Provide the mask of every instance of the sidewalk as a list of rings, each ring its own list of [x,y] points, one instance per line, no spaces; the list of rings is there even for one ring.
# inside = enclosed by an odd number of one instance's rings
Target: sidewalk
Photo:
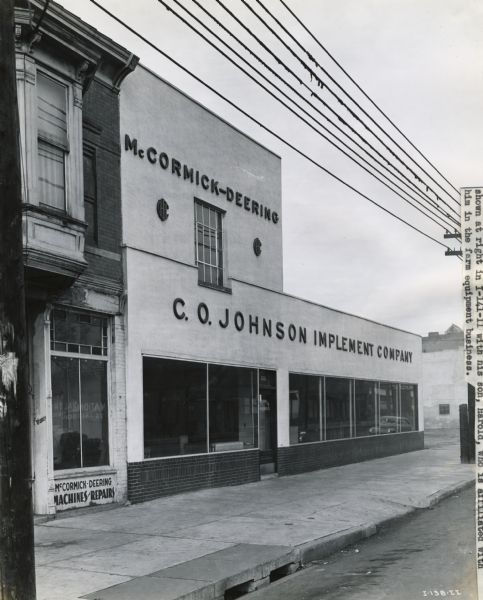
[[[217,600],[223,598],[226,590],[250,591],[296,569],[299,564],[331,553],[346,545],[373,534],[381,523],[403,516],[419,508],[427,508],[474,480],[474,465],[461,465],[459,459],[459,447],[455,440],[428,436],[430,447],[421,451],[288,477],[267,479],[248,485],[204,490],[165,498],[141,504],[60,518],[36,526],[37,600],[74,600],[84,597],[93,600],[176,600]]]

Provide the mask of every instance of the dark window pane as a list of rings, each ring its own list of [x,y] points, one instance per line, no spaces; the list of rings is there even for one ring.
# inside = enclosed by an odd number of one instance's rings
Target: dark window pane
[[[105,348],[107,344],[107,338],[105,334],[107,326],[107,319],[87,314],[53,309],[51,317],[52,324],[51,329],[51,334],[55,343],[69,343],[68,351],[79,353],[79,344],[92,347],[96,345],[99,349],[96,354],[102,354],[102,348]]]
[[[65,208],[65,154],[64,150],[51,145],[39,139],[38,144],[38,170],[40,201],[41,203],[63,211]]]
[[[37,72],[37,115],[38,119],[37,123],[39,136],[63,147],[66,148],[68,143],[67,128],[67,90],[66,86],[40,72]]]
[[[54,464],[54,469],[65,469],[81,467],[81,439],[79,397],[79,379],[78,360],[65,357],[54,357],[51,360],[52,392],[52,409]]]
[[[403,428],[399,415],[397,394],[398,388],[398,384],[390,383],[379,383],[379,425],[377,433],[383,434],[400,432],[402,429],[407,431],[407,425]]]
[[[88,154],[84,154],[83,158],[84,174],[84,194],[91,199],[96,198],[96,180],[94,160],[94,155]]]
[[[107,362],[101,361],[82,359],[80,363],[81,393],[82,423],[82,454],[84,467],[96,466],[109,464],[108,423],[107,382]]]
[[[354,382],[355,388],[355,435],[359,437],[362,436],[372,435],[376,433],[376,399],[375,395],[376,383],[373,381],[361,381],[357,380]]]
[[[409,384],[400,384],[401,402],[401,427],[402,431],[408,431],[417,430],[418,426],[418,414],[417,412],[418,408],[417,404],[418,400],[418,392],[417,385]]]
[[[256,447],[257,415],[256,386],[257,371],[253,369],[214,365],[209,365],[209,395],[210,451],[217,451],[232,450]]]
[[[306,442],[321,441],[320,418],[319,377],[296,374],[289,374],[290,422],[290,444],[294,444]]]
[[[262,463],[267,462],[273,462],[275,449],[277,445],[277,433],[276,429],[277,425],[276,412],[277,397],[276,376],[276,371],[259,370],[259,433],[258,446],[260,450],[260,460]],[[256,401],[254,401],[255,417],[256,415]],[[256,397],[256,390],[253,395]]]
[[[169,456],[185,454],[203,453],[207,451],[206,428],[206,365],[197,363],[151,358],[143,358],[144,412],[144,447],[145,457]]]
[[[86,244],[91,245],[95,245],[97,242],[97,211],[96,206],[93,202],[85,200],[84,206],[85,210],[85,222],[87,223],[87,227],[85,235],[85,240]]]
[[[326,440],[350,437],[350,380],[346,379],[326,377],[325,382],[326,414]]]

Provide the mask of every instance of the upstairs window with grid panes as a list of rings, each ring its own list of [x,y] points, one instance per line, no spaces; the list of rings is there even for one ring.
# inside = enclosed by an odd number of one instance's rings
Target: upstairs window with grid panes
[[[195,199],[195,241],[196,263],[198,267],[198,280],[200,284],[216,287],[223,287],[224,282],[223,271],[223,236],[222,227],[223,211],[206,203],[199,200]]]

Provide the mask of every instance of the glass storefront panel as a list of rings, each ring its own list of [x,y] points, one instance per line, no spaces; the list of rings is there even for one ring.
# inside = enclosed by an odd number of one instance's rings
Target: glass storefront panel
[[[80,359],[81,404],[82,446],[83,466],[87,467],[104,465],[109,464],[108,423],[107,382],[107,362],[103,361]]]
[[[398,407],[398,384],[393,383],[381,382],[379,385],[378,393],[379,403],[379,421],[378,434],[395,433],[406,430],[402,427]]]
[[[355,436],[359,437],[376,434],[376,382],[372,381],[354,380],[355,409]]]
[[[51,362],[52,390],[53,447],[54,463],[54,470],[82,467],[81,454],[81,432],[79,390],[79,370],[78,359],[53,356]]]
[[[320,381],[320,377],[298,374],[289,374],[290,424],[290,444],[318,441],[321,441],[320,410],[320,395],[319,391]]]
[[[53,435],[54,470],[100,466],[109,464],[108,399],[108,384],[107,380],[108,366],[107,356],[108,350],[107,319],[100,316],[57,308],[52,310],[50,333]]]
[[[167,360],[145,357],[143,361],[144,433],[144,454],[145,458],[200,453],[207,452],[206,421],[207,423],[206,404],[207,391],[206,384],[206,365],[201,363],[192,363],[183,361]]]
[[[411,384],[401,384],[400,388],[401,400],[400,398],[401,412],[401,425],[402,431],[415,431],[418,427],[418,416],[417,412],[418,406],[418,392],[417,385]]]
[[[61,352],[67,352],[103,356],[107,356],[107,320],[100,316],[81,313],[77,313],[60,309],[53,309],[51,317],[51,350]]]
[[[242,368],[210,364],[208,367],[209,379],[209,429],[210,451],[220,451],[253,448],[257,447],[258,442],[257,437],[258,428],[257,415],[257,379],[258,373],[256,369]]]
[[[350,379],[325,377],[325,404],[326,440],[332,439],[349,438],[351,434],[350,411]]]
[[[144,392],[144,445],[146,458],[259,448],[261,453],[272,451],[276,438],[276,372],[240,367],[144,357],[143,362]],[[289,433],[291,445],[313,442],[409,431],[417,427],[417,385],[306,375],[289,373]]]
[[[263,464],[275,464],[277,451],[277,380],[275,371],[263,370],[259,370],[259,384],[258,388],[259,400],[259,427],[258,431],[259,435],[258,442],[258,446],[260,450],[260,462]]]

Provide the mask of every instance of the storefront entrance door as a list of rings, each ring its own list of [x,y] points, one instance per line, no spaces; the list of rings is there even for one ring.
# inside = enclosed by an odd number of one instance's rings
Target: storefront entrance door
[[[276,371],[259,370],[259,437],[260,459],[260,471],[262,475],[276,472],[277,446],[277,405],[276,382]]]

